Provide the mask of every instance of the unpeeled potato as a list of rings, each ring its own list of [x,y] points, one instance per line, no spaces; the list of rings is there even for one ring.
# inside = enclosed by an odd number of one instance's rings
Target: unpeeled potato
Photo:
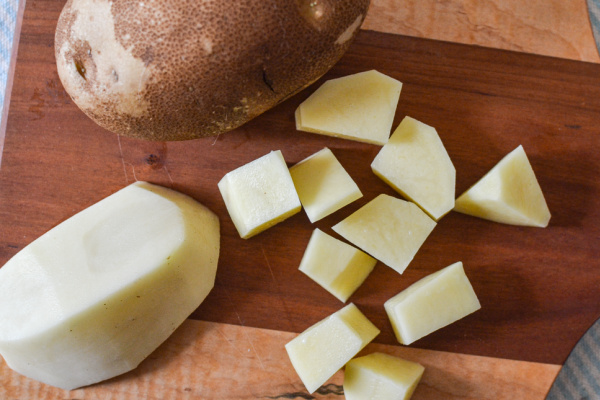
[[[183,140],[215,135],[235,128],[255,117],[317,80],[339,60],[358,31],[368,9],[369,0],[196,0],[192,1],[174,0],[67,0],[58,22],[55,39],[55,50],[58,72],[64,87],[78,107],[101,126],[121,135],[152,140]]]

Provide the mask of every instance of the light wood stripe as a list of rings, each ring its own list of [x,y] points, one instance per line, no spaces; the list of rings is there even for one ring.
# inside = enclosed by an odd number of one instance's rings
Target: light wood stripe
[[[294,333],[191,320],[187,320],[167,341],[135,370],[106,382],[70,392],[54,388],[26,378],[10,370],[4,362],[0,362],[0,399],[102,399],[113,400],[138,399],[194,399],[213,400],[250,399],[343,399],[343,371],[338,372],[316,394],[309,395],[293,369],[284,348],[285,343],[295,337]],[[411,347],[370,344],[361,354],[379,351],[421,363],[427,368],[421,382],[411,400],[464,400],[469,399],[488,400],[543,400],[558,371],[560,366],[419,349]]]

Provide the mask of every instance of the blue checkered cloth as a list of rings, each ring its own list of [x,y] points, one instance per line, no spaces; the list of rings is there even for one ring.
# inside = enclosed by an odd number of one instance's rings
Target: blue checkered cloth
[[[587,0],[590,21],[598,49],[600,52],[600,0]]]
[[[0,0],[0,110],[3,109],[6,86],[13,44],[18,6],[18,0]]]

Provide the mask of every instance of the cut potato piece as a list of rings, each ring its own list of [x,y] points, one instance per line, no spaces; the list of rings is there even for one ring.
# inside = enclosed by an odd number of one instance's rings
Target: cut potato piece
[[[296,126],[298,130],[382,145],[388,141],[402,86],[402,83],[375,70],[371,70],[327,81],[300,105],[296,111]]]
[[[217,185],[224,200],[227,209],[240,236],[245,239],[253,236],[297,213],[301,210],[301,204],[288,169],[281,151],[277,150],[265,155],[226,174]]]
[[[381,332],[359,311],[355,304],[351,303],[340,310],[309,328],[291,341],[285,346],[293,366],[310,394],[315,391],[338,371],[362,349]]]
[[[321,286],[344,303],[364,281],[372,271],[377,261],[373,258],[358,249],[335,238],[315,228],[311,237],[301,262],[299,269]]]
[[[536,177],[522,146],[518,146],[515,150],[508,154],[481,179],[457,199],[454,210],[458,212],[505,224],[541,227],[546,227],[550,221],[551,215]]]
[[[456,172],[443,144],[434,128],[416,120],[410,117],[405,117],[371,164],[373,172],[403,196],[419,205],[424,211],[437,221],[454,207]]]
[[[60,224],[27,246],[6,263],[0,271],[0,352],[9,366],[17,372],[42,382],[65,389],[73,389],[113,377],[133,369],[162,343],[201,303],[213,287],[219,253],[220,234],[218,217],[191,198],[168,189],[142,182],[137,182],[93,205]]]
[[[382,353],[373,353],[366,356],[355,358],[346,365],[343,387],[346,400],[406,400],[410,399],[424,372],[424,367],[420,364]]]
[[[336,232],[349,241],[369,254],[398,272],[403,273],[419,249],[436,225],[436,223],[415,204],[385,194],[381,194],[332,228]]]
[[[418,281],[387,301],[384,306],[392,325],[395,335],[401,344],[407,345],[476,311],[481,308],[479,301],[465,273],[461,262],[457,262]]]
[[[363,196],[358,187],[334,155],[329,148],[325,148],[301,161],[289,169],[302,205],[310,221],[315,222],[329,215]]]

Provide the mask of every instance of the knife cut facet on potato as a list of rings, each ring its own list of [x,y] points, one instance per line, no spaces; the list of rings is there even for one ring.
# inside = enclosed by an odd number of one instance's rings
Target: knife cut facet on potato
[[[417,206],[413,203],[384,194],[381,194],[337,224],[331,228],[347,240],[375,258],[402,274],[436,225],[434,221]]]
[[[354,304],[350,303],[343,308],[310,327],[285,345],[286,350],[293,366],[309,393],[313,393],[380,333],[379,329],[372,324]]]
[[[241,238],[247,239],[261,232],[295,214],[301,210],[301,204],[288,168],[281,152],[277,149],[234,170],[229,172],[219,181],[218,186],[229,214]]]
[[[373,70],[328,80],[300,105],[295,112],[296,126],[297,130],[344,138],[379,145],[386,144],[389,138],[402,86],[402,82]]]
[[[290,173],[303,207],[309,219],[313,223],[329,215],[363,196],[356,184],[329,148],[325,148],[290,167]]]
[[[373,172],[403,196],[419,205],[424,211],[437,221],[454,207],[456,172],[453,164],[435,128],[425,124],[411,117],[405,117],[375,158],[371,165]]]
[[[68,390],[105,380],[133,369],[152,352],[200,305],[214,285],[220,246],[220,230],[217,216],[192,198],[169,189],[143,182],[137,182],[121,190],[64,221],[28,245],[7,262],[0,271],[0,353],[10,367],[19,373],[42,382]]]
[[[396,338],[401,344],[408,345],[421,338],[470,314],[481,308],[480,304],[471,284],[464,271],[462,262],[457,262],[423,278],[385,302],[384,307],[392,325]]]
[[[299,269],[301,271],[341,301],[345,303],[365,280],[374,268],[377,260],[358,249],[327,234],[317,228],[313,232],[301,261]]]
[[[474,185],[461,195],[456,201],[454,211],[505,224],[539,227],[546,227],[550,221],[551,215],[540,186],[523,147],[520,145],[507,155]]]
[[[352,360],[346,364],[343,387],[345,400],[409,400],[417,386],[425,370],[423,366],[417,363],[379,352],[375,352]]]

